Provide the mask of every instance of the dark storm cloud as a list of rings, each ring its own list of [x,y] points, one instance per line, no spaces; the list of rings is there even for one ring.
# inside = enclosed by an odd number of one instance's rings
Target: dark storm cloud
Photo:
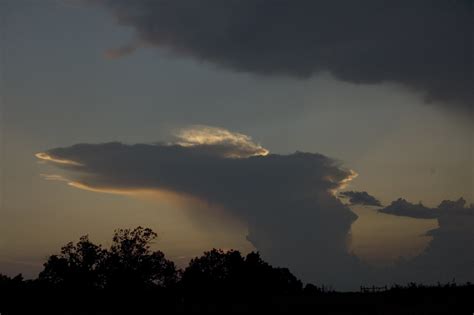
[[[347,198],[349,198],[350,205],[356,205],[375,206],[382,206],[379,200],[377,199],[373,196],[364,191],[365,192],[350,191],[346,191],[339,193],[340,197]]]
[[[272,263],[290,267],[305,279],[347,288],[348,283],[358,283],[353,273],[358,267],[358,260],[347,252],[348,232],[356,216],[333,195],[333,191],[341,186],[354,175],[352,171],[342,168],[337,162],[321,154],[301,153],[286,155],[270,154],[260,146],[249,143],[250,139],[238,134],[223,135],[212,128],[211,133],[206,139],[203,133],[193,132],[186,134],[186,141],[181,140],[182,144],[144,144],[128,145],[120,143],[90,144],[81,144],[49,150],[39,157],[69,171],[73,181],[98,190],[164,189],[193,196],[224,207],[230,215],[238,217],[248,224],[248,240]],[[222,150],[223,143],[227,149]]]
[[[450,107],[468,110],[472,107],[474,99],[472,58],[473,24],[472,2],[468,0],[368,0],[364,1],[338,0],[333,1],[293,0],[156,0],[85,0],[89,2],[101,4],[110,9],[119,24],[131,27],[136,31],[136,39],[122,48],[108,51],[109,56],[117,57],[129,53],[142,46],[164,47],[178,54],[186,55],[230,69],[267,75],[286,75],[301,78],[306,78],[321,72],[328,71],[341,80],[357,83],[370,83],[393,82],[423,92],[428,100],[440,101]]]

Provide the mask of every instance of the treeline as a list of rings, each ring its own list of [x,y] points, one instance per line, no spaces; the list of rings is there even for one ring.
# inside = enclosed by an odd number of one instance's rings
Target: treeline
[[[186,313],[195,312],[237,313],[258,312],[316,312],[326,314],[395,314],[407,312],[407,314],[454,313],[459,311],[473,313],[474,305],[471,300],[474,295],[474,286],[470,284],[458,285],[454,283],[429,287],[413,284],[406,286],[394,286],[381,292],[340,293],[310,284],[305,285],[286,268],[276,268],[263,261],[259,254],[254,252],[244,256],[238,251],[225,251],[214,249],[192,260],[185,269],[181,270],[160,251],[152,250],[151,245],[157,234],[150,229],[139,227],[133,230],[125,229],[116,230],[110,247],[106,249],[90,241],[85,235],[76,243],[69,243],[62,247],[60,253],[49,257],[36,280],[24,280],[21,275],[11,278],[0,274],[0,311],[1,315],[16,314],[150,314],[182,312]]]

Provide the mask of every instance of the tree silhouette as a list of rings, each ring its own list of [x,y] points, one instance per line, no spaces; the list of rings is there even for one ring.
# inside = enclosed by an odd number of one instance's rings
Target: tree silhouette
[[[151,251],[151,244],[158,234],[147,228],[138,227],[132,230],[128,229],[120,229],[115,231],[111,247],[107,250],[91,242],[87,236],[82,236],[77,244],[71,242],[63,246],[59,255],[52,255],[44,265],[44,269],[39,275],[39,280],[57,287],[80,289],[100,288],[129,289],[135,288],[162,287],[172,286],[176,283],[178,278],[176,268],[173,262],[167,260],[161,251]]]
[[[281,294],[292,294],[301,292],[302,288],[302,282],[296,277],[286,268],[279,268],[273,267],[261,259],[260,253],[252,252],[246,256],[244,273],[246,282],[250,284],[255,292],[264,292],[273,293],[277,292]]]
[[[103,279],[101,279],[101,269],[103,264],[106,251],[102,249],[100,245],[96,245],[91,242],[87,235],[81,237],[77,244],[71,242],[62,247],[60,255],[52,255],[44,265],[44,269],[39,275],[39,280],[50,284],[54,286],[79,289],[80,288],[98,288],[103,286]]]
[[[251,252],[244,258],[239,251],[231,250],[226,252],[216,249],[206,252],[202,256],[191,260],[188,267],[184,270],[181,281],[184,288],[204,293],[209,292],[226,294],[239,292],[239,294],[255,295],[257,292],[259,296],[276,293],[283,294],[299,293],[302,289],[302,283],[285,268],[276,268],[271,266],[262,260],[259,253]]]
[[[216,249],[210,250],[212,251],[205,252],[203,256],[194,258],[190,262],[188,267],[184,270],[181,281],[184,287],[188,289],[199,290],[199,291],[216,289],[218,290],[234,288],[239,284],[239,279],[243,270],[244,260],[239,251],[233,251],[233,250],[226,252]]]
[[[178,280],[178,276],[175,264],[171,261],[167,260],[161,251],[152,251],[151,246],[152,242],[158,235],[149,228],[138,227],[133,230],[127,229],[122,229],[116,230],[111,247],[105,254],[102,271],[105,278],[105,286],[111,288],[144,288],[157,286],[160,287],[167,287],[174,286]]]

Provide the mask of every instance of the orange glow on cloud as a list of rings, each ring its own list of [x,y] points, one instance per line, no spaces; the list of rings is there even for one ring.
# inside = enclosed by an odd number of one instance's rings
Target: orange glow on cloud
[[[98,188],[94,187],[75,181],[71,181],[67,183],[69,184],[68,185],[76,188],[88,191],[112,194],[127,195],[132,195],[136,193],[138,191],[122,189],[110,188]]]
[[[350,173],[349,176],[344,179],[340,182],[340,187],[339,185],[338,189],[344,189],[352,180],[356,178],[359,174],[352,170],[349,170]]]
[[[339,186],[334,189],[330,190],[331,194],[333,194],[335,197],[339,190],[346,188],[349,183],[359,175],[358,173],[357,173],[353,170],[349,170],[349,174],[350,173],[347,177],[343,179],[339,182]],[[330,180],[332,180],[331,178]]]
[[[69,180],[65,178],[61,175],[53,174],[41,174],[39,175],[45,179],[45,180],[52,181],[64,181],[69,182]]]
[[[175,192],[170,190],[154,188],[155,189],[143,189],[123,188],[101,187],[95,187],[76,181],[69,180],[61,175],[53,174],[40,174],[46,180],[67,182],[67,185],[82,190],[98,193],[102,193],[134,197],[138,197],[146,199],[163,201],[175,204],[190,203],[204,205],[207,207],[211,206],[204,201],[194,196],[188,194]]]
[[[108,188],[98,188],[94,187],[81,183],[77,181],[72,181],[66,178],[61,175],[53,174],[40,174],[45,180],[54,181],[60,181],[67,182],[68,185],[76,188],[93,192],[107,193],[111,194],[130,195],[137,193],[139,190],[124,189]]]
[[[36,157],[41,160],[48,161],[60,164],[74,165],[77,166],[82,166],[84,165],[75,161],[64,159],[58,159],[53,157],[46,153],[42,152],[35,154],[35,158]]]

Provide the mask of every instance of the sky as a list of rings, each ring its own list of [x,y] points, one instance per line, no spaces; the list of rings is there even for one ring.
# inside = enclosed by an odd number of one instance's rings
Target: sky
[[[389,268],[392,278],[412,272],[446,250],[446,239],[460,244],[474,237],[468,228],[456,229],[460,222],[474,223],[468,207],[474,200],[472,61],[472,12],[467,1],[455,1],[447,10],[441,2],[415,4],[387,2],[382,7],[369,0],[365,6],[349,5],[344,9],[307,2],[232,1],[225,7],[212,0],[202,1],[200,7],[185,1],[134,2],[99,0],[1,0],[1,56],[0,273],[36,276],[46,258],[68,242],[88,233],[92,240],[107,244],[115,229],[148,226],[159,234],[156,246],[180,265],[211,248],[259,250],[270,263],[287,266],[305,281],[351,287],[344,275],[359,270],[361,277],[352,281],[374,281],[378,268]],[[365,192],[379,200],[379,206],[353,203],[337,194],[343,191]],[[467,202],[454,207],[465,219],[444,214],[440,202],[462,197]],[[422,217],[411,212],[419,202],[441,215]],[[473,260],[469,256],[443,262],[447,276],[460,263]],[[414,205],[394,204],[407,212],[377,211],[400,198]],[[474,280],[472,267],[461,274],[461,279]],[[441,276],[426,272],[426,280],[436,282]],[[327,252],[325,259],[316,258],[322,249]],[[354,26],[349,32],[343,24]]]

